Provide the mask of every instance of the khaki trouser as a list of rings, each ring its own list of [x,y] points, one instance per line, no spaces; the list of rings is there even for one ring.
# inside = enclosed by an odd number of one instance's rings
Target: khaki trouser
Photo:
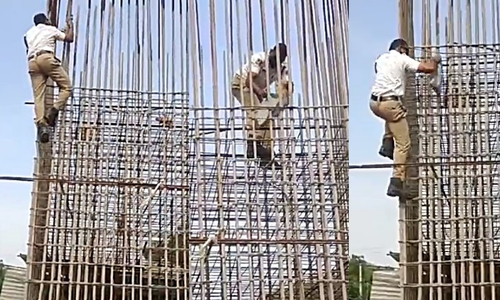
[[[256,95],[250,92],[249,88],[240,85],[241,81],[239,76],[234,76],[231,86],[231,90],[232,94],[244,108],[246,116],[246,122],[245,122],[249,140],[255,140],[261,142],[263,146],[269,149],[273,149],[272,132],[273,120],[269,119],[263,124],[259,126],[256,119],[255,112],[256,112],[254,108],[259,107],[260,101]]]
[[[39,125],[46,125],[45,114],[45,95],[47,83],[47,79],[50,78],[57,84],[60,90],[58,100],[54,103],[54,107],[59,110],[64,108],[72,92],[72,88],[70,79],[67,73],[62,66],[61,61],[52,54],[50,52],[45,54],[41,54],[30,60],[29,61],[29,70],[34,96],[35,123]]]
[[[375,115],[385,121],[384,138],[393,138],[395,143],[394,156],[394,164],[405,164],[410,150],[410,142],[409,129],[406,117],[406,110],[400,101],[391,100],[387,101],[378,101],[370,100],[370,108]],[[402,165],[395,165],[393,171],[393,177],[405,180],[406,166]]]

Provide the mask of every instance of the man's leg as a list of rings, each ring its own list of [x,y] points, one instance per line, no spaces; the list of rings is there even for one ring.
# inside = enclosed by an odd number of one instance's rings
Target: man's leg
[[[274,156],[274,137],[273,133],[274,119],[270,119],[259,128],[262,136],[262,141],[261,143],[263,147],[260,153],[257,153],[261,159],[261,166],[266,167],[271,167],[271,162],[275,169],[277,170],[281,169],[281,165],[277,161],[273,160]]]
[[[387,120],[392,120],[392,114],[388,115],[384,110],[384,106],[381,107],[381,102],[379,101],[370,100],[370,104],[369,105],[371,110],[373,114],[385,121],[384,135],[382,140],[382,144],[378,152],[381,156],[393,159],[394,145],[394,141],[391,133],[387,124]]]
[[[391,179],[391,183],[387,192],[387,195],[393,197],[398,197],[402,196],[403,182],[405,178],[406,172],[406,166],[405,166],[410,149],[410,144],[409,129],[408,124],[406,118],[402,118],[396,122],[388,122],[389,128],[393,135],[395,141],[394,160],[395,165],[393,169],[393,175]]]
[[[380,156],[388,158],[392,160],[394,159],[394,146],[395,148],[393,136],[389,128],[389,124],[386,120],[385,124],[384,129],[385,127],[384,135],[382,140],[382,144],[379,150],[379,154]]]
[[[37,126],[38,136],[39,141],[43,143],[48,142],[50,137],[49,132],[47,126],[47,121],[45,117],[45,95],[47,76],[41,72],[37,64],[36,59],[32,59],[28,64],[29,68],[29,73],[31,81],[34,98],[35,126]]]
[[[377,103],[377,105],[375,109],[376,115],[380,117],[386,121],[386,125],[384,137],[388,138],[390,134],[393,138],[395,144],[394,155],[394,164],[405,164],[410,147],[409,131],[406,119],[406,112],[400,101],[382,101]],[[405,170],[406,166],[394,166],[393,175],[391,179],[387,193],[388,196],[394,197],[403,195],[403,183],[405,175]]]
[[[254,158],[259,157],[265,166],[271,161],[273,154],[273,148],[269,146],[272,145],[269,133],[267,122],[262,126],[258,126],[256,118],[256,110],[252,109],[259,106],[260,102],[256,96],[250,93],[249,89],[245,88],[241,89],[238,80],[234,80],[232,86],[232,94],[241,105],[246,106],[244,113],[246,117],[246,128],[248,132],[247,137],[247,158]]]
[[[263,133],[256,125],[255,111],[253,108],[259,104],[257,97],[250,94],[249,90],[244,88],[242,89],[234,87],[237,84],[233,83],[232,94],[235,98],[241,105],[246,107],[243,111],[245,119],[245,123],[247,132],[247,138],[249,142],[247,145],[247,153],[249,158],[254,158],[255,156],[254,141],[258,147],[261,143],[263,138]]]
[[[48,124],[53,127],[56,125],[57,119],[59,112],[65,108],[67,102],[71,95],[72,91],[72,87],[70,79],[68,74],[62,65],[59,59],[52,55],[43,55],[39,57],[39,63],[43,71],[56,83],[59,88],[59,94],[58,99],[50,110],[47,117]]]

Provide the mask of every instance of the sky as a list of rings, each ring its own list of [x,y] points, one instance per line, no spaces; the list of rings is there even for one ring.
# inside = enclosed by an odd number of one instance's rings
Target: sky
[[[0,73],[0,93],[3,99],[3,108],[0,112],[0,156],[0,176],[7,175],[32,176],[35,153],[35,135],[32,108],[23,104],[32,98],[27,69],[22,36],[31,25],[31,19],[34,14],[45,9],[45,1],[15,0],[3,0],[4,9],[0,10],[0,26],[10,29],[4,33],[3,43],[10,46],[0,48],[4,71]],[[368,108],[368,100],[373,74],[373,62],[376,57],[386,50],[391,40],[397,37],[397,0],[381,0],[351,7],[349,27],[350,75],[350,164],[387,162],[377,154],[383,127],[382,122],[373,117]],[[381,264],[390,264],[394,262],[385,255],[390,251],[398,251],[397,200],[386,197],[385,193],[391,170],[350,171],[350,250],[352,254],[364,255],[369,261]],[[22,265],[22,261],[15,256],[26,251],[31,193],[31,183],[4,182],[0,184],[0,259],[9,264]]]
[[[2,107],[0,111],[0,176],[12,175],[16,176],[33,176],[33,159],[35,155],[35,132],[33,122],[33,112],[31,106],[26,106],[24,102],[31,101],[32,95],[30,83],[27,71],[27,62],[22,38],[25,32],[30,28],[33,15],[45,9],[45,1],[19,0],[3,0],[0,12],[0,27],[9,29],[4,31],[3,40],[4,47],[0,47],[0,54],[3,72],[0,72],[0,91]],[[0,259],[7,263],[17,265],[23,265],[23,261],[16,257],[20,253],[26,253],[26,245],[28,232],[29,212],[31,197],[31,183],[20,183],[0,181]]]
[[[398,7],[397,0],[378,0],[364,3],[363,5],[354,5],[350,7],[349,36],[349,108],[350,129],[349,144],[350,164],[389,163],[389,161],[379,156],[378,152],[383,131],[383,123],[371,114],[368,106],[371,85],[374,79],[373,64],[376,58],[388,49],[390,42],[398,36]],[[395,265],[394,261],[386,255],[389,251],[399,251],[398,240],[398,199],[385,196],[391,172],[390,168],[380,170],[351,170],[349,174],[350,178],[350,229],[349,242],[351,254],[364,255],[367,260],[374,263],[385,265]]]

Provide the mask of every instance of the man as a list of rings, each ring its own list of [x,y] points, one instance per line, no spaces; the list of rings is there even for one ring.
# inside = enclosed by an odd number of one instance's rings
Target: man
[[[65,106],[72,92],[72,88],[69,76],[62,66],[61,62],[55,55],[55,45],[56,41],[62,41],[72,43],[74,39],[74,33],[72,21],[68,19],[66,31],[64,32],[51,25],[50,21],[45,14],[41,13],[34,16],[34,26],[25,34],[24,39],[25,45],[27,49],[28,67],[33,90],[35,107],[35,122],[38,129],[39,141],[46,144],[49,140],[49,126],[54,127],[57,121],[58,114]],[[59,86],[59,97],[47,114],[45,111],[45,92],[48,78],[50,78]]]
[[[285,106],[292,92],[293,87],[288,77],[288,70],[286,61],[287,55],[287,45],[280,43],[267,52],[261,52],[253,54],[248,62],[234,75],[231,87],[232,94],[238,101],[242,105],[246,108],[246,127],[248,131],[248,141],[255,141],[255,148],[253,143],[247,143],[247,154],[248,158],[255,158],[255,150],[258,156],[261,160],[261,165],[268,165],[272,160],[274,153],[271,133],[272,123],[273,109]],[[268,94],[269,88],[275,82],[277,86],[278,95],[274,95]],[[276,169],[280,167],[278,163],[273,163]],[[279,98],[284,100],[285,103],[280,103]],[[260,111],[255,109],[261,107]]]
[[[383,54],[376,60],[375,65],[376,78],[371,93],[370,110],[378,117],[382,118],[385,122],[385,131],[382,144],[379,153],[380,155],[394,160],[394,165],[393,174],[387,192],[388,196],[393,197],[410,196],[403,193],[403,184],[405,177],[406,166],[404,166],[410,149],[410,140],[408,124],[406,118],[406,109],[402,104],[402,100],[405,90],[407,72],[419,72],[431,74],[437,72],[440,59],[438,55],[434,56],[432,60],[419,62],[408,56],[409,51],[409,47],[406,41],[402,39],[396,39],[391,43],[388,53]]]

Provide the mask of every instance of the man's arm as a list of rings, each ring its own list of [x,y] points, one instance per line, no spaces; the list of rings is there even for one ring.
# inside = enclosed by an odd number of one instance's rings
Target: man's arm
[[[383,55],[379,55],[375,61],[374,64],[374,70],[376,75],[378,72],[378,67],[377,69],[378,63],[379,58]]]
[[[280,78],[281,82],[287,82],[289,81],[289,77],[288,62],[286,61],[281,65]]]
[[[439,63],[440,63],[440,57],[436,55],[433,59],[421,61],[420,62],[406,55],[403,55],[403,60],[405,65],[405,69],[410,71],[422,73],[431,74],[437,71]]]
[[[24,44],[26,49],[26,53],[28,53],[29,49],[27,39],[25,34],[24,39]]]
[[[290,81],[289,73],[288,64],[287,62],[284,62],[281,68],[280,81],[277,85],[278,89],[278,93],[281,94],[286,97],[290,97],[293,92],[294,87],[293,82]]]
[[[74,41],[74,33],[73,24],[71,20],[72,19],[68,20],[64,32],[54,27],[55,32],[55,36],[57,40],[66,42],[71,43]]]

